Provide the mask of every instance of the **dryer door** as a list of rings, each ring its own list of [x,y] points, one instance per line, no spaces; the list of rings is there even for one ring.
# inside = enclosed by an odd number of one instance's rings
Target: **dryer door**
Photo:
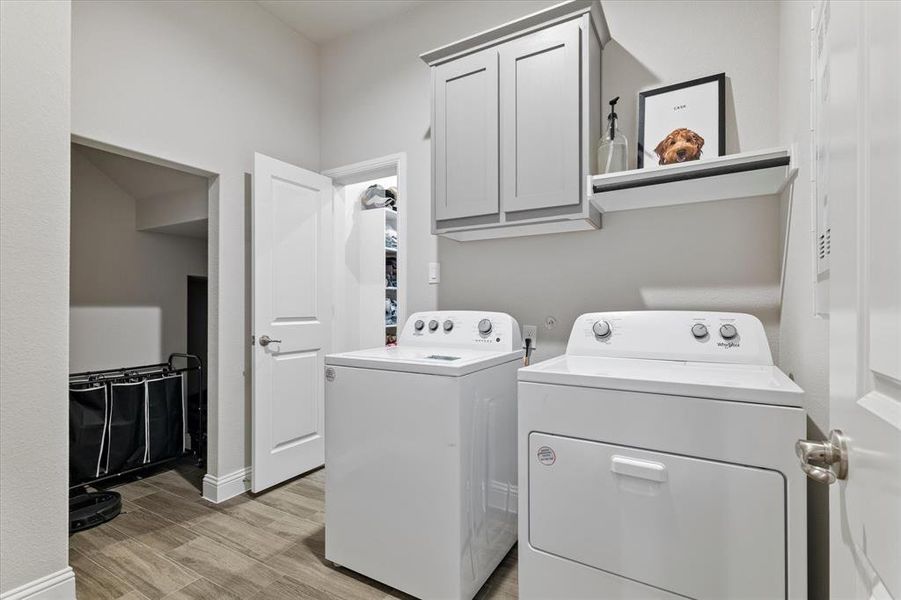
[[[643,583],[697,599],[784,598],[786,594],[785,527],[785,480],[779,472],[532,432],[530,436],[529,493],[530,544],[537,549]]]

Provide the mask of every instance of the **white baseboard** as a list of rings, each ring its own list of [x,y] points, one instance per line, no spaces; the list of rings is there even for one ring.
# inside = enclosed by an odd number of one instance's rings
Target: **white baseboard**
[[[0,594],[0,600],[76,600],[75,577],[72,567],[67,567],[61,570]]]
[[[220,477],[215,476],[210,474],[206,474],[203,479],[203,498],[209,501],[217,504],[244,493],[250,489],[250,481],[251,467],[246,467]]]

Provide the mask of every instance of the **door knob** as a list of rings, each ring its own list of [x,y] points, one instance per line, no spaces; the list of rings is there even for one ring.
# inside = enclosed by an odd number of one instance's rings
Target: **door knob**
[[[262,335],[259,339],[260,345],[264,347],[268,346],[271,343],[281,343],[282,340],[274,339],[271,338],[267,335]]]
[[[847,478],[848,464],[847,437],[839,430],[835,429],[830,432],[828,440],[820,442],[805,440],[797,440],[795,450],[800,462],[801,468],[808,477],[817,482],[829,485],[838,480],[843,480]]]

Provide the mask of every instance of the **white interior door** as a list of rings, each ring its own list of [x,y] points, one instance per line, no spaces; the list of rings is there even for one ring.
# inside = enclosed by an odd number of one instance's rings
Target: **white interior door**
[[[332,187],[330,178],[260,154],[255,154],[253,184],[253,329],[255,340],[253,352],[252,448],[252,491],[257,492],[324,464],[324,356],[330,346],[331,316]]]
[[[828,102],[830,174],[827,187],[831,209],[832,249],[830,272],[830,426],[845,433],[847,441],[847,476],[830,487],[830,596],[837,599],[901,599],[901,167],[901,95],[899,91],[901,67],[901,4],[894,2],[831,3],[826,9],[830,89]]]

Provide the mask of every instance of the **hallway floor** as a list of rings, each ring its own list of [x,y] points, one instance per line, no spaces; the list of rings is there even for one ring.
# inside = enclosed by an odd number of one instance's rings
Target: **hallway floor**
[[[110,522],[70,537],[70,563],[75,573],[78,600],[291,600],[309,598],[325,600],[384,600],[409,596],[343,568],[335,568],[324,559],[324,470],[319,470],[258,495],[245,494],[215,506],[200,497],[201,472],[189,464],[116,487],[123,500],[122,514]],[[515,547],[482,589],[476,598],[511,600],[518,596]]]

